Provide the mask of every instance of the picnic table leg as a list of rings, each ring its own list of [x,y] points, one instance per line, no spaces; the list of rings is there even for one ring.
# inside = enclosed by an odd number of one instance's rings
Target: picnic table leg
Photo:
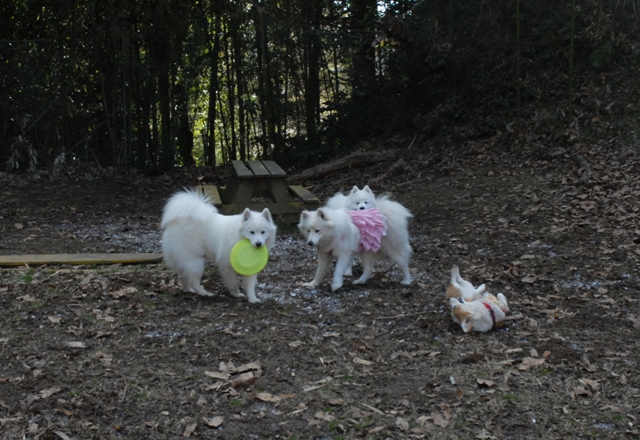
[[[272,178],[267,180],[267,183],[269,191],[274,203],[287,203],[292,201],[291,195],[289,193],[285,180],[281,178]]]

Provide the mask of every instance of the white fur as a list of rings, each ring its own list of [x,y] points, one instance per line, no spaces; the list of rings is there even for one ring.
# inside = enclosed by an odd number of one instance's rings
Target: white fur
[[[360,239],[360,234],[358,229],[353,223],[345,208],[335,209],[325,207],[311,212],[303,210],[298,226],[310,245],[317,247],[318,251],[318,267],[314,279],[309,283],[304,283],[306,287],[316,287],[322,282],[330,270],[332,259],[337,259],[333,280],[331,286],[333,292],[343,286],[343,276],[350,269],[354,255],[358,254],[358,247]],[[366,251],[360,253],[363,269],[363,275],[353,283],[361,284],[366,282],[371,275],[376,262],[386,256],[399,266],[403,272],[402,284],[409,285],[412,281],[408,266],[412,250],[409,243],[408,220],[412,215],[404,206],[384,196],[376,199],[377,208],[386,217],[388,233],[381,240],[381,247],[378,252]]]
[[[451,314],[453,321],[460,325],[464,332],[467,333],[471,331],[486,332],[496,327],[500,327],[503,323],[509,309],[506,298],[501,292],[496,296],[487,293],[480,298],[469,301],[460,300],[460,298],[449,298],[449,303],[451,307]],[[485,303],[489,304],[494,312],[495,320],[495,326],[490,311],[486,308]]]
[[[206,196],[198,194],[194,189],[175,193],[168,201],[164,208],[161,224],[163,231],[162,248],[166,265],[171,269],[177,272],[183,291],[208,296],[213,295],[200,284],[205,267],[205,261],[210,261],[216,265],[223,281],[232,296],[241,297],[238,275],[232,267],[230,261],[230,253],[235,244],[245,238],[249,239],[254,247],[266,246],[268,250],[273,246],[276,236],[276,228],[269,210],[265,208],[261,213],[246,209],[242,214],[226,216],[219,214],[214,206],[210,204]],[[260,302],[255,294],[257,275],[243,276],[243,286],[250,304]]]
[[[449,287],[447,288],[446,295],[447,299],[454,297],[461,297],[466,300],[471,300],[479,298],[486,289],[484,283],[476,288],[468,281],[463,279],[460,274],[457,266],[454,266],[451,271],[451,279]]]

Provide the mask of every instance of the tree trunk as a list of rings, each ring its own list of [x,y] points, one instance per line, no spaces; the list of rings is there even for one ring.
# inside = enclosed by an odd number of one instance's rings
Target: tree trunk
[[[374,39],[376,30],[377,14],[377,4],[376,0],[353,0],[351,3],[351,27],[353,32],[356,37],[354,43],[354,51],[351,68],[352,76],[352,84],[355,96],[361,96],[368,92],[373,85],[375,80],[375,49],[371,44]]]
[[[209,94],[209,103],[207,123],[206,138],[204,149],[204,154],[205,164],[213,167],[216,163],[216,153],[215,149],[216,143],[215,135],[216,117],[216,97],[218,94],[219,81],[218,80],[218,56],[220,49],[221,15],[220,11],[216,10],[215,14],[214,37],[213,46],[210,50],[210,71]]]

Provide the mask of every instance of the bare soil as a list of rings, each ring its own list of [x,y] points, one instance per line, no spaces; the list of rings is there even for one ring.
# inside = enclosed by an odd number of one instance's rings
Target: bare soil
[[[635,438],[640,436],[640,380],[637,375],[640,349],[638,196],[640,189],[638,152],[631,150],[596,150],[580,156],[590,168],[562,150],[523,157],[487,153],[479,144],[460,157],[443,157],[435,163],[426,151],[399,152],[406,157],[393,166],[381,164],[306,183],[321,198],[368,183],[377,194],[386,191],[414,212],[411,228],[413,286],[401,286],[399,272],[387,261],[378,265],[376,276],[363,286],[347,285],[333,294],[328,283],[313,291],[301,287],[315,272],[315,255],[292,225],[280,224],[278,239],[259,281],[257,306],[228,296],[212,267],[203,284],[218,295],[210,299],[180,292],[174,275],[161,264],[141,266],[49,266],[0,269],[0,439],[139,439],[196,438],[259,439],[550,438]],[[95,170],[76,171],[60,180],[16,178],[0,182],[0,254],[79,252],[159,252],[158,224],[164,202],[174,191],[201,181],[224,184],[227,169],[195,169],[157,177],[121,176]],[[505,327],[485,334],[465,334],[451,319],[444,295],[452,265],[458,265],[465,278],[508,296],[511,318]]]

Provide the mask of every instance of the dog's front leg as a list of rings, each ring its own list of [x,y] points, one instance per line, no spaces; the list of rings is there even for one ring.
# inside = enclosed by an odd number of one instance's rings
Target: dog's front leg
[[[346,271],[351,268],[351,265],[353,261],[353,256],[339,256],[337,260],[335,270],[334,268],[334,273],[332,285],[331,284],[332,291],[336,291],[343,286],[343,277]]]
[[[255,287],[257,283],[257,274],[249,276],[243,276],[243,286],[246,293],[248,302],[253,303],[259,303],[260,301],[256,296],[255,291]]]
[[[317,255],[318,265],[315,277],[313,281],[308,283],[303,284],[304,287],[314,288],[321,284],[325,278],[329,271],[331,266],[332,258],[331,254],[322,252],[319,251]]]

